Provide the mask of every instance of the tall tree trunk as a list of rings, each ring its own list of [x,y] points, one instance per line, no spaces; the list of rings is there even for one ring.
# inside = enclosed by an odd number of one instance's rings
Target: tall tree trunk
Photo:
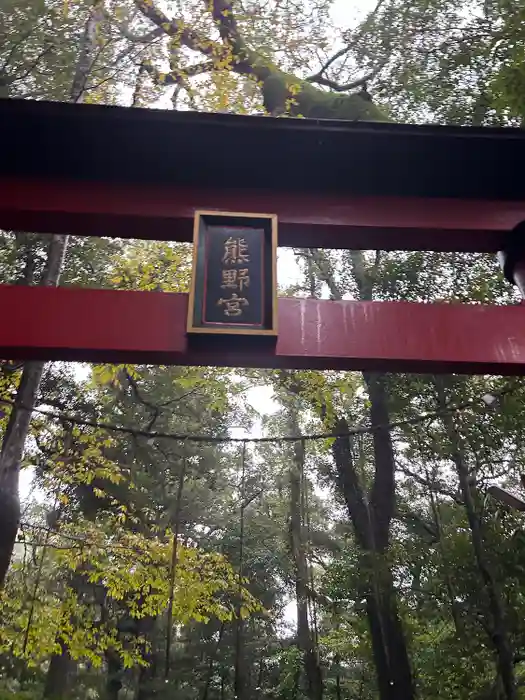
[[[259,666],[256,686],[257,688],[257,697],[261,697],[263,691],[264,673],[264,660],[262,656],[259,662]]]
[[[389,665],[389,686],[388,697],[408,699],[415,696],[415,692],[407,647],[397,606],[397,598],[390,568],[386,562],[389,545],[390,526],[395,510],[395,460],[389,425],[390,419],[384,385],[384,376],[366,373],[364,377],[370,400],[370,421],[373,426],[379,426],[373,433],[373,439],[375,472],[368,509],[369,525],[372,537],[371,544],[374,558],[373,567],[377,562],[379,570],[374,579],[374,602],[369,601],[370,609],[370,619],[377,617],[373,624],[382,625],[381,633]]]
[[[118,700],[120,691],[122,687],[122,682],[121,678],[123,669],[121,660],[119,655],[111,649],[106,655],[107,671],[105,693],[105,700]]]
[[[182,462],[176,498],[174,530],[172,546],[172,556],[170,572],[170,591],[167,615],[167,624],[164,677],[166,681],[169,679],[171,654],[171,649],[173,626],[173,611],[175,590],[176,578],[178,543],[180,528],[181,505],[187,464],[186,457],[184,457]]]
[[[26,362],[24,367],[14,406],[11,412],[0,452],[0,588],[4,584],[14,547],[20,518],[19,479],[20,467],[32,413],[37,397],[45,363],[41,362]],[[91,69],[93,52],[96,45],[97,26],[103,18],[103,6],[101,0],[95,0],[85,24],[84,33],[79,50],[79,55],[70,93],[70,100],[75,103],[83,102],[88,75]],[[42,285],[57,286],[67,247],[68,236],[53,235],[49,244],[46,267],[42,281]]]
[[[247,687],[244,629],[244,621],[241,613],[242,607],[242,584],[244,573],[244,521],[246,502],[246,443],[243,443],[241,461],[240,516],[238,582],[235,645],[235,657],[234,680],[235,696],[236,700],[247,700]]]
[[[492,620],[492,643],[495,651],[498,675],[501,682],[506,700],[518,700],[518,694],[514,666],[514,655],[507,624],[503,599],[498,585],[486,556],[481,520],[476,507],[474,491],[474,485],[471,481],[467,462],[461,443],[461,439],[451,413],[447,411],[447,404],[445,392],[445,383],[443,378],[436,378],[435,383],[438,395],[438,405],[443,414],[443,420],[451,446],[451,457],[456,467],[463,500],[471,533],[472,544],[477,565],[488,600],[488,606]]]
[[[62,642],[59,642],[61,649],[61,653],[54,654],[51,658],[48,670],[43,694],[43,698],[50,700],[64,700],[68,697],[75,663],[70,656],[66,647]]]
[[[433,487],[433,481],[427,472],[428,489],[435,530],[438,537],[438,546],[443,566],[445,586],[447,591],[451,613],[458,638],[464,637],[464,626],[461,618],[461,614],[457,602],[457,596],[455,595],[453,582],[450,570],[450,562],[444,544],[444,537],[441,519],[439,502]]]
[[[224,622],[221,622],[218,639],[212,652],[209,657],[209,661],[208,670],[202,695],[202,700],[208,700],[208,696],[210,684],[214,674],[214,665],[218,655],[219,650],[222,640],[225,626]]]
[[[298,646],[302,653],[307,687],[307,694],[310,700],[321,700],[323,693],[323,684],[321,671],[309,624],[308,613],[308,568],[305,545],[302,507],[303,503],[302,492],[304,464],[304,444],[299,438],[294,444],[294,450],[289,472],[290,484],[290,540],[295,572],[297,614],[297,634]],[[297,418],[296,408],[291,406],[289,416],[289,432],[293,435],[298,437],[300,433]]]
[[[335,439],[333,452],[337,470],[339,486],[344,497],[354,528],[357,545],[361,553],[361,567],[363,574],[360,593],[366,602],[366,611],[370,632],[380,700],[413,700],[415,694],[407,647],[397,607],[397,597],[388,560],[388,533],[385,518],[377,516],[372,499],[368,500],[358,475],[348,436]],[[346,420],[340,418],[335,427],[335,432],[347,434],[349,427]],[[376,507],[382,502],[386,494],[376,498]],[[376,461],[376,480],[381,479]],[[391,480],[385,478],[385,489]],[[380,487],[375,485],[376,494]],[[392,501],[395,495],[391,492]]]
[[[336,655],[334,659],[334,664],[336,667],[336,700],[342,700],[341,681],[341,677],[340,656]]]
[[[149,700],[157,695],[156,691],[158,683],[159,660],[156,648],[155,640],[158,622],[157,618],[146,617],[138,620],[137,631],[140,636],[144,638],[146,644],[144,645],[143,656],[148,665],[140,668],[138,676],[135,694],[135,700]],[[149,643],[149,649],[145,646]]]
[[[208,700],[208,694],[210,685],[214,670],[214,658],[210,656],[208,663],[208,667],[205,682],[202,695],[202,700]]]
[[[388,560],[390,526],[395,510],[395,460],[389,426],[390,420],[384,375],[364,372],[363,377],[368,391],[370,406],[370,422],[376,429],[372,432],[374,456],[374,475],[372,487],[368,495],[357,470],[349,437],[335,439],[332,449],[338,475],[339,487],[344,497],[354,529],[357,544],[362,554],[363,568],[369,575],[363,578],[362,595],[366,602],[366,612],[371,636],[380,700],[413,700],[416,696],[407,646],[397,606],[397,597]],[[362,301],[372,301],[374,282],[379,262],[379,252],[372,268],[367,269],[362,251],[350,251],[352,271]],[[341,299],[342,295],[332,273],[328,262],[321,252],[312,250],[308,253],[316,265],[320,278],[328,285],[332,299]],[[327,426],[340,434],[349,433],[347,420],[340,417]]]

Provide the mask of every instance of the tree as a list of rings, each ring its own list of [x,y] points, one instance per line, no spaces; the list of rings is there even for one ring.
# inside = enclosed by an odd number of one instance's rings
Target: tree
[[[19,472],[31,418],[31,412],[36,402],[45,364],[41,362],[26,362],[23,367],[14,405],[11,410],[3,438],[0,453],[0,525],[2,533],[0,540],[0,586],[3,585],[11,559],[20,517],[19,486]],[[103,21],[103,8],[100,0],[95,0],[87,10],[69,93],[69,100],[75,103],[81,103],[85,99],[88,77],[96,59],[98,25]],[[68,243],[68,236],[54,234],[50,239],[41,283],[46,286],[54,286],[58,285]],[[3,69],[4,73],[3,83],[6,90],[19,79],[17,75],[10,72],[9,60],[13,51],[11,51]],[[37,56],[35,68],[52,49],[52,42]],[[30,27],[30,33],[34,32],[34,25]]]

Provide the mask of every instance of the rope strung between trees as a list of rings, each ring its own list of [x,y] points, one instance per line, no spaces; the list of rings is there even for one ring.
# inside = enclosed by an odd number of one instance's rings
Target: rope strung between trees
[[[172,433],[122,426],[102,421],[98,421],[47,409],[31,408],[13,401],[5,400],[0,400],[0,405],[5,405],[40,414],[70,424],[126,434],[147,439],[166,439],[175,441],[216,444],[221,443],[269,443],[292,442],[299,439],[289,435],[238,438],[229,436],[196,435]],[[348,437],[363,434],[372,433],[378,430],[392,430],[399,427],[414,425],[445,415],[456,413],[481,404],[485,401],[481,398],[444,409],[431,412],[422,413],[415,417],[392,422],[387,424],[381,424],[370,426],[356,426],[344,432],[326,432],[303,435],[299,438],[307,441]],[[513,392],[517,387],[511,386],[494,395],[494,401]]]

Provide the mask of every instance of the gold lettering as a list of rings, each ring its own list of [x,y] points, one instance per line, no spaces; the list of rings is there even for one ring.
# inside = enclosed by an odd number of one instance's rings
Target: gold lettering
[[[249,304],[248,300],[239,296],[233,292],[230,299],[218,299],[217,305],[224,307],[224,314],[229,317],[238,317],[242,315],[244,306],[248,306]]]
[[[250,287],[250,282],[249,269],[222,269],[222,280],[221,289],[238,289],[242,292],[245,287]]]
[[[237,269],[222,269],[222,280],[221,289],[238,289],[237,280]]]
[[[223,264],[240,264],[250,262],[250,259],[248,253],[248,245],[244,238],[237,238],[229,237],[224,243],[224,254],[222,260]]]
[[[245,287],[249,287],[250,283],[249,270],[247,269],[238,269],[238,278],[239,288],[241,292]]]

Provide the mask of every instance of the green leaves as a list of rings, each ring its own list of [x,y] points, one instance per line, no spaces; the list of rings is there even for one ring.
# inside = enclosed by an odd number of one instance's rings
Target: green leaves
[[[137,289],[145,291],[188,292],[191,272],[191,245],[168,242],[164,243],[149,241],[136,241],[126,247],[125,255],[115,257],[113,268],[110,279],[113,286],[118,289]]]
[[[128,666],[144,663],[142,644],[139,639],[128,639],[125,647],[112,622],[100,623],[96,611],[77,589],[64,581],[83,580],[82,588],[104,591],[106,605],[118,604],[127,615],[137,620],[165,614],[170,592],[171,533],[152,539],[130,531],[117,516],[100,522],[82,521],[61,528],[44,542],[38,553],[45,558],[45,567],[54,572],[55,585],[49,588],[49,579],[40,581],[38,586],[45,586],[28,606],[18,598],[19,590],[15,585],[22,568],[16,569],[2,598],[0,607],[4,622],[0,632],[0,649],[22,657],[30,665],[36,666],[52,653],[59,652],[58,639],[66,645],[72,657],[78,660],[87,660],[100,667],[107,649],[114,649]],[[235,615],[235,601],[240,592],[242,598],[241,616],[245,618],[261,609],[260,605],[244,586],[239,589],[238,575],[223,555],[185,547],[179,542],[173,615],[174,624],[188,624],[192,621],[206,622],[213,618],[230,622]],[[20,643],[26,633],[28,638],[25,647]],[[64,570],[72,573],[64,579]]]

